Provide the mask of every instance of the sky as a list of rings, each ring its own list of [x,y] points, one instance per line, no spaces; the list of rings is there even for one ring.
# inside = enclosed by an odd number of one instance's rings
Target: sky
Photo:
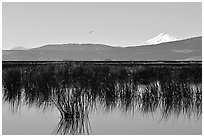
[[[152,3],[148,2],[144,3],[132,2],[134,3],[126,3],[122,2],[118,3],[92,3],[88,2],[84,3],[80,2],[76,3],[54,3],[56,2],[44,3],[41,2],[37,3],[10,3],[4,3],[2,5],[2,50],[9,49],[19,46],[22,46],[26,48],[31,48],[38,47],[49,44],[74,43],[92,43],[105,44],[113,46],[133,46],[139,45],[163,32],[167,33],[179,39],[183,39],[202,35],[202,2],[189,3],[179,2],[169,3],[170,2],[160,3],[156,2]]]

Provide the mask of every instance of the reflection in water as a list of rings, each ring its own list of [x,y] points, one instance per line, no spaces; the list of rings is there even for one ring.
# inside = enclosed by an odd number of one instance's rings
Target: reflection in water
[[[9,103],[13,112],[18,111],[21,105],[32,106],[44,109],[51,107],[57,107],[60,114],[60,120],[53,134],[91,134],[91,125],[89,119],[89,114],[92,112],[97,111],[97,108],[102,107],[106,111],[110,111],[116,109],[133,114],[138,111],[145,114],[148,113],[154,113],[159,110],[161,114],[161,120],[165,119],[166,121],[172,115],[177,116],[182,115],[188,117],[193,116],[196,118],[200,118],[202,114],[202,74],[201,76],[202,70],[201,65],[164,66],[144,65],[131,67],[129,66],[93,65],[89,64],[89,65],[70,63],[69,62],[65,64],[45,65],[17,67],[10,67],[6,69],[3,69],[3,101]]]

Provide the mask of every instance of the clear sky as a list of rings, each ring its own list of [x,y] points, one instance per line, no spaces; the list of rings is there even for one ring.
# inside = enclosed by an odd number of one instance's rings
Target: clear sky
[[[85,3],[55,3],[3,3],[3,13],[2,20],[3,38],[2,36],[3,44],[2,49],[10,49],[14,47],[21,46],[29,48],[42,46],[46,44],[63,43],[97,43],[106,44],[114,46],[118,46],[139,45],[162,32],[165,32],[179,39],[182,39],[202,35],[202,4],[197,2],[197,3],[152,3],[92,3],[89,2]]]

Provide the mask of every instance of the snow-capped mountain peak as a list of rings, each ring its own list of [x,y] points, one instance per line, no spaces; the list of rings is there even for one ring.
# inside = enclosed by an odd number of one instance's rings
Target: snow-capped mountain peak
[[[169,35],[169,34],[162,32],[164,33],[161,33],[155,37],[143,43],[143,45],[151,45],[163,43],[168,42],[175,41],[179,40],[178,39],[174,37]]]

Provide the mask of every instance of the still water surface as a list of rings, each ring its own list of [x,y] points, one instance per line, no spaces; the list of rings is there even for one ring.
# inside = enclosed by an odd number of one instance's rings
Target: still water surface
[[[132,66],[88,65],[68,63],[67,64],[55,65],[19,66],[7,67],[3,68],[3,91],[2,128],[3,134],[29,134],[33,135],[38,134],[100,134],[142,134],[201,134],[202,126],[202,65],[140,65]]]

